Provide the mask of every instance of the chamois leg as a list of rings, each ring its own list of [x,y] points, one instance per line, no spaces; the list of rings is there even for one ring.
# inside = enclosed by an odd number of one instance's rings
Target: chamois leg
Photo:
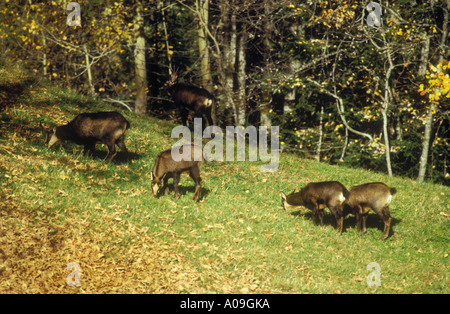
[[[210,114],[212,122],[212,125],[217,125],[217,121],[216,110],[214,100],[213,103],[211,107],[211,112]]]
[[[200,171],[198,165],[197,165],[191,169],[190,172],[190,177],[194,180],[195,184],[195,191],[193,200],[197,202],[200,200],[201,196],[201,182]]]
[[[343,217],[341,216],[338,218],[336,218],[337,222],[337,229],[339,233],[342,233],[343,231]]]
[[[116,141],[116,145],[117,144],[121,151],[122,152],[127,153],[128,151],[126,147],[124,142],[125,134],[125,133]]]
[[[342,233],[343,229],[343,219],[342,210],[340,206],[330,206],[328,207],[333,214],[336,220],[337,225],[336,227],[338,232],[341,233]]]
[[[108,161],[106,162],[111,162],[113,158],[114,158],[117,153],[115,145],[115,142],[109,141],[108,140],[107,144],[109,152],[106,159]]]
[[[163,181],[164,185],[164,195],[168,195],[170,191],[170,189],[168,185],[168,181],[169,177],[167,176],[165,176]]]
[[[318,224],[318,210],[314,209],[312,213],[313,222],[316,227]]]
[[[208,126],[210,126],[215,125],[213,120],[212,117],[212,106],[210,106],[204,109],[204,115],[205,115],[208,122]]]
[[[180,197],[179,189],[178,185],[180,180],[180,173],[174,173],[173,176],[173,182],[175,193],[174,198],[177,199]]]
[[[367,232],[366,223],[368,217],[368,213],[364,214],[362,216],[362,228],[361,233],[365,233]]]
[[[385,240],[389,235],[390,226],[391,224],[392,218],[388,218],[388,219],[384,221],[384,230],[382,235],[381,240]]]
[[[90,144],[85,144],[84,146],[83,155],[87,156],[88,154],[89,156],[89,153],[93,154],[95,149],[95,143],[88,143]]]
[[[325,225],[323,224],[324,210],[322,209],[318,209],[317,212],[320,223],[320,226],[322,227]]]
[[[382,216],[382,218],[384,222],[384,230],[382,235],[381,240],[385,240],[389,235],[390,227],[392,219],[389,212],[389,208],[386,206],[381,210]]]
[[[305,206],[308,208],[311,210],[312,210],[312,217],[314,225],[317,225],[318,211],[317,207],[313,205],[309,205],[311,206]]]
[[[357,232],[360,233],[362,233],[361,226],[362,220],[362,216],[359,212],[355,212],[354,214],[356,219]]]
[[[180,108],[179,111],[180,111],[180,115],[182,120],[182,124],[185,126],[188,126],[187,122],[189,113],[189,111],[184,108]]]
[[[358,208],[354,209],[353,214],[355,215],[357,227],[357,232],[360,233],[364,233],[366,228],[365,226],[367,217],[368,216],[363,214],[363,210],[361,206],[357,206],[357,207]]]
[[[321,212],[318,205],[315,201],[311,201],[310,203],[306,204],[306,207],[311,210],[312,210],[312,217],[314,225],[317,225],[318,223],[318,217],[321,223],[321,226],[323,226],[323,211]]]

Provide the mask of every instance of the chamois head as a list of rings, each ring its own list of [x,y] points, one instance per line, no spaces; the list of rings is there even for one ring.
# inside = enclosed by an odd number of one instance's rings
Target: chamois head
[[[291,199],[294,193],[295,195],[296,191],[295,189],[288,195],[287,195],[282,191],[280,191],[282,203],[283,209],[286,211],[294,207],[298,206],[298,203],[297,205],[293,205],[288,202],[288,197]]]
[[[50,148],[56,143],[61,140],[56,136],[56,126],[52,128],[46,128],[41,124],[40,123],[41,128],[42,128],[46,135],[45,141],[45,145],[49,148]]]
[[[174,69],[170,68],[170,73],[169,86],[172,86],[176,84],[179,77],[179,71],[178,69]]]
[[[158,194],[162,186],[162,182],[160,181],[164,178],[159,178],[154,175],[152,170],[151,175],[151,188],[154,196],[156,197]]]

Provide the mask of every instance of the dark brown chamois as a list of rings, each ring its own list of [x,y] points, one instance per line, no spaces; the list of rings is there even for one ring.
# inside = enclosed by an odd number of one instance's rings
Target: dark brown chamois
[[[83,113],[78,115],[68,124],[48,129],[43,128],[46,132],[46,144],[50,148],[56,143],[63,140],[72,141],[79,145],[84,145],[84,149],[83,153],[94,152],[96,143],[107,144],[109,152],[106,159],[110,163],[117,153],[114,145],[118,145],[122,152],[127,152],[124,140],[127,130],[131,125],[119,112],[98,112],[96,113]]]
[[[209,92],[206,89],[177,82],[178,76],[176,72],[171,74],[170,85],[170,91],[173,99],[179,111],[183,125],[188,126],[187,122],[190,111],[194,111],[195,117],[203,118],[204,115],[208,122],[209,126],[216,125],[215,116],[213,111],[214,101],[214,96]]]
[[[160,153],[155,162],[151,175],[151,187],[154,195],[156,198],[162,187],[162,180],[165,188],[164,191],[165,195],[169,194],[168,179],[173,178],[175,194],[174,196],[176,199],[180,197],[178,185],[180,180],[181,173],[188,173],[195,183],[195,191],[193,201],[199,201],[201,197],[201,186],[200,167],[201,163],[204,159],[202,149],[201,147],[193,145],[185,145],[181,146],[178,146]],[[173,152],[177,153],[182,156],[185,155],[186,157],[179,161],[174,157]]]
[[[317,226],[317,218],[319,218],[321,226],[323,226],[323,215],[324,217],[323,209],[328,207],[335,217],[336,219],[338,232],[342,233],[343,225],[343,203],[350,193],[342,184],[336,181],[329,181],[325,182],[309,183],[297,193],[295,191],[288,195],[281,192],[282,202],[284,209],[286,210],[300,206],[303,206],[311,210],[313,214],[313,221]]]
[[[349,198],[345,201],[344,206],[345,210],[349,209],[354,216],[355,214],[357,225],[357,231],[361,233],[366,233],[366,222],[369,211],[372,210],[376,212],[379,217],[384,221],[384,230],[381,239],[382,240],[386,239],[389,235],[390,227],[392,218],[390,217],[389,206],[392,200],[392,196],[398,191],[394,188],[391,188],[383,183],[368,183],[361,185],[355,186],[351,188]]]

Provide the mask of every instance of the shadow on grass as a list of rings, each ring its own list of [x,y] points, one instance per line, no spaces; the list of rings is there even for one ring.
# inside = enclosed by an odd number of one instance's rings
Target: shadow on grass
[[[111,162],[112,164],[119,165],[125,164],[131,162],[129,161],[138,160],[141,158],[141,155],[134,152],[129,151],[127,152],[118,151],[117,153]],[[106,158],[108,155],[108,151],[96,149],[93,153],[90,153],[86,155],[87,158],[91,158],[93,160],[101,160],[105,162],[106,164]],[[67,154],[72,154],[71,150],[67,150]]]
[[[0,84],[0,113],[8,107],[13,105],[18,102],[18,101],[23,95],[26,90],[28,90],[31,85],[36,82],[34,78],[27,78],[19,83],[9,84]]]
[[[139,160],[141,157],[141,155],[131,151],[125,152],[118,151],[111,163],[114,164],[118,165],[125,164],[131,161],[135,160]],[[106,163],[106,158],[109,152],[105,151],[100,151],[96,150],[93,155],[88,155],[96,159],[100,159],[105,161]]]
[[[366,222],[366,226],[367,230],[373,229],[375,228],[383,232],[384,228],[384,224],[382,220],[375,214],[369,214]],[[353,215],[349,215],[344,218],[343,227],[344,234],[348,229],[352,228],[356,229],[356,219]],[[323,220],[324,226],[332,226],[336,229],[336,219],[332,214],[325,212]],[[312,215],[311,211],[306,212],[306,210],[298,210],[290,213],[293,216],[301,216],[309,220],[313,223]],[[394,228],[395,225],[401,222],[401,219],[392,217],[391,226],[389,236],[395,235]]]
[[[184,197],[184,196],[192,198],[194,197],[195,189],[195,185],[193,181],[191,180],[188,184],[193,184],[188,186],[183,185],[179,185],[179,187],[180,197]],[[174,196],[174,190],[173,185],[174,184],[170,183],[168,184],[169,188],[169,192],[166,196],[164,193],[165,192],[161,190],[158,195],[158,198],[163,199],[161,198],[166,198],[168,197],[175,201]],[[201,199],[199,200],[204,200],[210,193],[211,192],[208,188],[204,188],[202,185],[201,194]]]

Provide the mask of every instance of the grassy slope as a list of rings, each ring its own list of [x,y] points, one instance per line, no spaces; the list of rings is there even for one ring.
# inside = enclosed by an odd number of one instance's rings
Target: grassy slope
[[[449,293],[449,187],[425,183],[420,185],[413,181],[357,169],[351,169],[319,163],[282,153],[279,170],[274,173],[260,173],[258,163],[242,162],[213,162],[202,165],[204,197],[200,203],[193,203],[193,182],[183,175],[180,200],[174,200],[172,195],[153,198],[150,192],[150,172],[157,154],[175,142],[170,136],[173,123],[123,112],[132,124],[125,142],[131,153],[128,160],[120,153],[114,163],[105,165],[106,147],[97,146],[98,153],[94,158],[81,156],[82,147],[67,143],[50,150],[43,146],[43,136],[38,123],[64,123],[80,112],[109,109],[89,98],[35,81],[19,70],[0,69],[0,97],[10,99],[9,104],[0,114],[0,292],[74,292],[221,293],[414,293]],[[287,213],[282,210],[279,191],[290,191],[311,181],[338,180],[348,187],[370,181],[382,181],[399,190],[390,208],[394,219],[392,236],[386,241],[381,242],[382,224],[374,214],[369,217],[367,234],[361,236],[356,233],[354,218],[349,217],[344,221],[345,234],[336,234],[332,215],[327,211],[324,228],[314,227],[309,210]],[[366,268],[372,261],[381,265],[381,287],[367,287],[366,278],[370,272]],[[66,279],[72,270],[65,269],[70,262],[78,262],[81,268],[81,287],[68,287]]]

